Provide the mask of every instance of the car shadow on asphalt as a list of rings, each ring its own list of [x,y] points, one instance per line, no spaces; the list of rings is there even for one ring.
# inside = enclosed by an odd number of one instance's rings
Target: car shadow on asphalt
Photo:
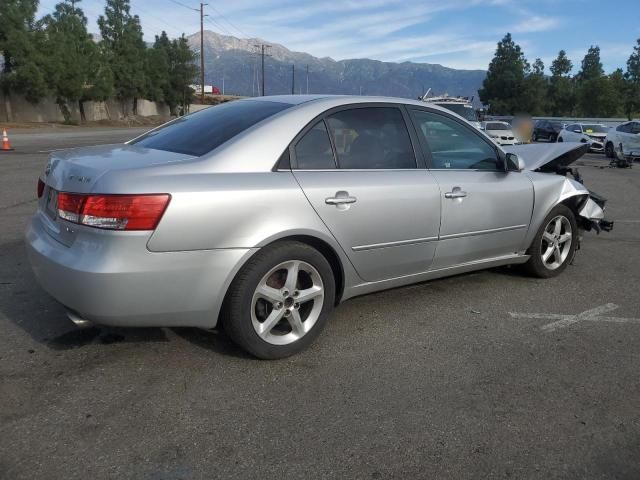
[[[48,295],[37,283],[27,261],[25,248],[22,240],[1,244],[0,264],[0,313],[10,321],[28,334],[33,340],[54,350],[65,350],[82,347],[93,344],[110,344],[124,342],[138,343],[143,342],[169,342],[165,330],[158,328],[145,328],[131,329],[97,326],[78,328],[67,318],[64,307]]]
[[[165,342],[172,341],[167,335],[169,330],[162,328],[121,328],[96,325],[82,328],[76,326],[68,319],[64,307],[47,294],[38,284],[29,266],[23,241],[15,241],[1,245],[0,260],[0,314],[25,332],[35,341],[53,350],[67,350],[101,344]],[[183,339],[199,348],[204,348],[220,354],[242,358],[252,358],[235,345],[224,332],[210,331],[194,328],[175,328],[170,330]]]
[[[245,359],[254,359],[256,358],[247,353],[235,344],[222,329],[218,330],[205,330],[197,328],[171,328],[172,332],[193,345],[216,353],[222,355]]]

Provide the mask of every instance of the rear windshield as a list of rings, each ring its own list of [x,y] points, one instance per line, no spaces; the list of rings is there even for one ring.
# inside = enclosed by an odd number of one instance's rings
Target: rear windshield
[[[487,123],[485,129],[488,130],[509,130],[511,129],[510,125],[509,125],[502,123]]]
[[[436,105],[446,108],[461,116],[465,119],[470,122],[477,122],[477,117],[475,111],[472,106],[460,103],[437,103]]]
[[[244,100],[229,102],[200,111],[180,118],[145,135],[130,143],[147,148],[168,151],[196,156],[201,156],[211,151],[255,124],[292,106],[288,104],[268,101]]]

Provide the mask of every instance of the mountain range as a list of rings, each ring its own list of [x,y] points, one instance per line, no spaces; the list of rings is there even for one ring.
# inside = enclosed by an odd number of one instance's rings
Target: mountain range
[[[265,58],[265,90],[267,95],[290,94],[292,90],[292,66],[295,66],[295,93],[307,93],[307,77],[308,81],[308,93],[383,95],[410,98],[415,98],[429,88],[436,94],[474,96],[477,100],[477,91],[486,75],[484,70],[461,70],[449,68],[436,64],[405,62],[401,63],[385,62],[369,59],[350,59],[336,61],[329,57],[319,58],[304,52],[294,52],[282,45],[255,38],[243,39],[205,30],[204,35],[205,67],[205,84],[216,86],[225,93],[247,96],[258,95],[261,87],[259,44],[271,45],[265,51],[270,55]],[[200,32],[187,37],[192,50],[200,52]]]

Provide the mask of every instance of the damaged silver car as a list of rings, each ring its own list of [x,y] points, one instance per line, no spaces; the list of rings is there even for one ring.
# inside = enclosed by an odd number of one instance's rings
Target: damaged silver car
[[[304,349],[318,336],[336,304],[358,295],[498,265],[521,264],[531,274],[542,278],[558,275],[573,260],[583,230],[609,230],[612,224],[603,219],[604,200],[586,189],[570,166],[589,146],[569,143],[501,148],[455,113],[436,106],[406,99],[326,96],[282,96],[234,101],[183,117],[123,144],[54,152],[38,183],[38,208],[26,231],[30,260],[40,285],[67,308],[70,318],[79,324],[95,323],[122,326],[186,326],[212,328],[222,325],[234,341],[258,358],[282,358]]]

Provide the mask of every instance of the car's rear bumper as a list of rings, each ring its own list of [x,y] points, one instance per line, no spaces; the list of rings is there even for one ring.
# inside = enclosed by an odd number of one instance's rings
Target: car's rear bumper
[[[114,232],[80,229],[72,245],[68,247],[60,243],[47,233],[37,213],[26,228],[26,240],[29,259],[38,281],[45,290],[80,318],[101,324],[119,326],[192,326],[210,328],[215,326],[220,308],[228,286],[245,259],[253,253],[255,249],[222,249],[157,253],[147,250],[148,232]]]

